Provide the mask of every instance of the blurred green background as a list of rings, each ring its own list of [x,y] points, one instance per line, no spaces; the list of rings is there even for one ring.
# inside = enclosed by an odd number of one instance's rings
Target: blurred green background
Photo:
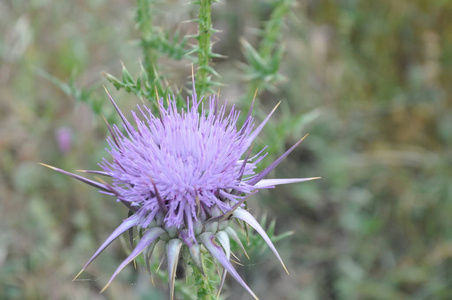
[[[284,102],[261,136],[261,142],[270,145],[270,157],[280,154],[307,132],[311,134],[271,176],[280,177],[302,177],[321,176],[322,180],[277,188],[254,197],[250,203],[254,213],[264,213],[277,220],[277,232],[294,231],[294,235],[276,244],[291,273],[288,277],[270,252],[254,254],[238,271],[261,299],[452,299],[452,2],[445,0],[319,1],[297,1],[283,27],[283,43],[286,50],[280,69],[284,77],[275,90],[261,95],[256,114],[267,112],[280,100]],[[101,86],[106,85],[123,109],[132,108],[139,100],[124,92],[117,92],[101,75],[102,70],[121,77],[121,61],[136,76],[139,72],[140,50],[135,42],[139,35],[134,24],[134,2],[118,0],[64,1],[44,0],[2,0],[0,8],[0,299],[166,299],[166,284],[157,282],[153,289],[146,273],[128,266],[103,295],[98,292],[125,256],[122,243],[116,242],[88,268],[79,281],[71,281],[100,244],[127,214],[125,208],[83,184],[38,165],[41,161],[68,170],[95,168],[105,153],[107,131],[101,116],[92,112],[97,106],[107,117],[113,113]],[[243,67],[244,56],[239,39],[244,38],[251,44],[258,42],[258,33],[271,12],[271,1],[230,1],[214,5],[214,27],[220,29],[213,50],[228,57],[216,60],[214,66],[222,78],[222,98],[238,102],[246,90]],[[160,4],[155,24],[164,28],[181,28],[185,33],[196,32],[196,25],[181,22],[194,18],[194,12],[185,1],[167,1]],[[161,62],[172,84],[182,86],[190,72],[190,62],[166,59]],[[64,92],[43,76],[43,71],[82,89],[94,100],[87,104]],[[228,279],[229,286],[224,295],[232,299],[251,299],[237,283]]]

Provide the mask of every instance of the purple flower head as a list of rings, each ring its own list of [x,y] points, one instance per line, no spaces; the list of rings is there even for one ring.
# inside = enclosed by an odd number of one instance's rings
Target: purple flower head
[[[252,106],[242,127],[238,128],[237,123],[240,112],[233,107],[229,112],[224,104],[220,106],[215,96],[210,97],[207,101],[193,93],[192,99],[187,99],[187,110],[178,110],[174,97],[166,102],[159,100],[157,117],[147,106],[138,106],[138,113],[132,111],[134,126],[125,118],[109,94],[111,100],[122,120],[123,133],[117,125],[108,125],[111,135],[108,139],[110,159],[104,158],[100,165],[103,171],[84,171],[111,177],[111,183],[98,182],[52,167],[54,169],[98,188],[104,193],[114,196],[134,213],[120,225],[107,239],[85,266],[82,271],[118,236],[134,227],[145,229],[143,235],[129,256],[114,273],[106,287],[122,269],[144,250],[150,254],[159,240],[166,243],[171,298],[173,298],[175,272],[181,247],[186,245],[194,263],[202,270],[200,253],[206,249],[225,268],[224,277],[228,271],[252,296],[256,297],[229,262],[230,251],[229,238],[241,244],[229,221],[234,218],[245,222],[258,231],[285,268],[279,255],[270,239],[260,225],[243,206],[245,200],[260,189],[273,187],[277,185],[311,180],[316,178],[262,179],[272,170],[300,143],[302,139],[260,173],[255,173],[256,166],[265,156],[263,149],[251,157],[251,145],[273,113],[276,107],[259,126],[255,126],[251,114]]]
[[[55,136],[57,143],[59,149],[61,153],[65,155],[69,153],[72,147],[72,140],[73,138],[71,129],[70,129],[66,127],[62,127],[55,131]]]
[[[212,216],[214,206],[226,213],[231,207],[231,203],[236,203],[245,196],[256,188],[249,182],[257,163],[263,156],[258,156],[244,161],[242,157],[251,144],[252,126],[243,127],[242,131],[237,130],[236,125],[239,112],[233,109],[227,114],[223,105],[215,114],[215,98],[211,98],[206,108],[194,98],[188,111],[178,111],[173,100],[166,109],[160,101],[160,117],[155,117],[147,107],[139,107],[143,121],[133,112],[136,130],[129,125],[128,137],[124,136],[115,125],[113,129],[116,139],[109,138],[111,161],[104,160],[100,167],[113,178],[113,187],[123,201],[130,203],[140,217],[140,226],[146,229],[157,216],[161,217],[164,227],[188,228],[190,239],[196,242],[193,224],[199,219],[205,219]],[[252,119],[248,118],[247,123],[251,123]]]

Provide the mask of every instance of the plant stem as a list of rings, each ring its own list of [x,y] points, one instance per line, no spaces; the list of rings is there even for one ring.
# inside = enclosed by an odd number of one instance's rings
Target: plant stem
[[[260,48],[259,52],[262,57],[267,59],[271,56],[278,45],[280,45],[280,40],[282,35],[281,28],[284,23],[285,16],[289,13],[294,1],[292,0],[280,0],[275,4],[275,8],[272,13],[270,18],[265,26],[263,37]]]
[[[212,72],[212,69],[209,64],[212,57],[211,44],[212,25],[211,14],[211,6],[214,0],[199,0],[198,3],[199,7],[198,28],[198,34],[196,37],[198,41],[198,68],[196,76],[196,88],[198,93],[202,94],[206,93],[209,89],[211,84],[209,76]]]
[[[147,79],[144,83],[149,90],[148,93],[151,98],[156,95],[163,96],[166,94],[167,90],[164,89],[159,76],[158,67],[158,60],[159,54],[155,46],[155,40],[156,32],[154,29],[152,22],[152,16],[153,0],[137,0],[137,10],[136,19],[141,35],[141,46],[143,54],[143,68]],[[151,92],[153,87],[156,91]]]
[[[143,53],[143,65],[147,73],[149,79],[152,81],[155,79],[154,71],[157,66],[157,54],[153,48],[150,44],[153,32],[152,23],[151,4],[149,0],[137,0],[137,13],[136,20],[138,24],[141,35],[141,46]]]
[[[192,274],[196,284],[197,288],[197,299],[204,300],[212,300],[216,299],[215,295],[214,294],[214,289],[210,281],[209,280],[209,276],[202,274],[200,270],[195,265],[191,265],[192,267]],[[202,255],[201,260],[202,268],[208,272],[209,268],[207,267],[206,269],[206,255]]]

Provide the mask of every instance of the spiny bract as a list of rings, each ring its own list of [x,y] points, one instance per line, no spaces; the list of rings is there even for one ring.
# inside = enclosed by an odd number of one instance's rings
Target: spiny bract
[[[302,139],[260,173],[255,173],[256,166],[264,157],[263,150],[250,158],[251,145],[277,107],[255,128],[251,114],[252,104],[243,126],[238,130],[237,123],[240,112],[233,107],[227,114],[225,105],[219,106],[216,96],[209,97],[208,105],[193,92],[192,98],[187,100],[187,110],[178,110],[174,97],[168,99],[166,105],[162,98],[158,103],[159,116],[155,116],[146,106],[138,106],[141,117],[132,111],[135,127],[126,119],[109,94],[110,99],[121,118],[125,134],[115,125],[109,128],[111,135],[108,139],[110,159],[105,159],[99,164],[103,171],[83,171],[111,177],[111,184],[93,181],[57,168],[51,168],[98,188],[104,193],[113,195],[129,209],[132,213],[106,240],[83,268],[79,275],[114,239],[135,226],[145,231],[129,256],[122,262],[105,287],[106,288],[122,269],[144,251],[149,258],[157,241],[164,241],[166,245],[171,300],[174,294],[174,281],[179,254],[183,245],[187,247],[194,263],[203,273],[201,259],[202,245],[225,268],[222,280],[228,271],[253,297],[257,298],[230,263],[230,237],[244,249],[235,231],[230,225],[230,220],[234,218],[247,223],[259,233],[286,269],[276,249],[264,230],[250,213],[242,207],[245,200],[260,189],[273,187],[277,185],[311,180],[316,178],[262,179],[272,170],[300,143]]]

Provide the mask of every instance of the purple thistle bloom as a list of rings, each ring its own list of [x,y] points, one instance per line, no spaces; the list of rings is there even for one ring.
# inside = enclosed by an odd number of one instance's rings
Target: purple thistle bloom
[[[203,273],[200,253],[205,248],[225,268],[224,275],[228,272],[257,300],[257,297],[240,277],[229,261],[230,251],[229,238],[233,239],[244,249],[234,230],[229,223],[232,218],[243,221],[255,229],[263,238],[287,271],[276,249],[264,230],[250,213],[243,208],[244,201],[260,189],[271,188],[277,185],[313,180],[317,178],[262,179],[271,171],[291,152],[301,143],[302,139],[260,173],[255,173],[256,166],[265,156],[264,149],[250,157],[252,143],[274,112],[276,107],[259,126],[255,127],[251,115],[252,105],[243,126],[238,130],[237,123],[240,112],[234,108],[226,113],[226,105],[219,106],[215,96],[209,97],[208,104],[193,93],[191,100],[187,98],[187,110],[177,110],[175,98],[168,100],[167,107],[161,99],[158,104],[159,116],[155,116],[146,106],[138,106],[139,114],[132,112],[135,127],[125,118],[109,94],[110,99],[122,120],[125,134],[115,125],[108,125],[111,135],[108,139],[110,159],[105,159],[99,164],[103,171],[83,171],[111,177],[112,183],[96,182],[54,167],[51,168],[98,188],[104,193],[114,196],[133,212],[106,240],[87,263],[79,274],[116,238],[133,227],[138,227],[145,230],[143,235],[131,253],[118,268],[102,291],[107,287],[120,271],[146,249],[146,258],[151,254],[156,243],[161,240],[166,243],[170,289],[170,296],[173,300],[175,272],[181,247],[186,246],[194,262]]]
[[[61,153],[65,155],[68,154],[72,147],[72,141],[73,137],[72,136],[72,132],[69,128],[65,127],[63,127],[58,129],[55,133],[55,137],[57,142],[58,147]]]

